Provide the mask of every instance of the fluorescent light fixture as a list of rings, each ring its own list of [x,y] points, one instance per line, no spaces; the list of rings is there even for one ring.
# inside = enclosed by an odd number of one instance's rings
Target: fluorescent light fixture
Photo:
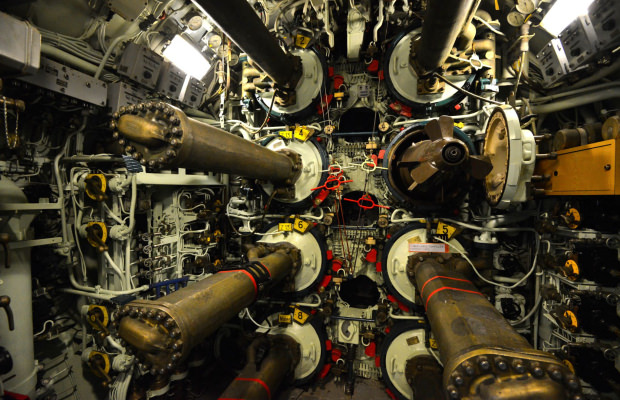
[[[199,50],[181,36],[176,35],[163,52],[164,57],[165,57],[176,66],[188,74],[199,80],[203,78],[208,71],[211,65]]]
[[[541,25],[550,33],[555,36],[559,34],[573,21],[580,16],[588,14],[588,8],[594,0],[557,0],[550,10],[547,13],[542,21]]]

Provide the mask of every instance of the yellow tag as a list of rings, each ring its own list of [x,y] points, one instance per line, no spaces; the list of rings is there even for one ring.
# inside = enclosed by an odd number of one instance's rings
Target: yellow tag
[[[437,226],[437,230],[436,231],[437,235],[439,235],[444,236],[445,240],[450,240],[456,232],[456,228],[452,226],[446,224],[440,221]]]
[[[279,223],[278,225],[278,229],[279,231],[290,232],[293,230],[293,227],[291,223]]]
[[[496,11],[499,11],[500,10],[499,1],[500,0],[495,0],[495,7]]]
[[[305,126],[295,127],[294,136],[295,138],[302,141],[306,141],[309,138],[310,132]]]
[[[430,338],[429,341],[429,346],[433,349],[438,349],[438,345],[436,340],[432,338]]]
[[[462,122],[456,122],[455,121],[454,126],[460,129],[461,129],[466,125]]]
[[[305,221],[298,218],[296,218],[294,222],[294,229],[302,234],[306,232],[310,226],[310,223]]]
[[[292,322],[292,316],[289,314],[279,314],[278,319],[279,323],[282,324],[291,324]]]
[[[344,92],[335,92],[334,94],[334,98],[337,99],[342,99],[344,96]]]
[[[280,131],[279,134],[282,137],[286,139],[292,139],[293,136],[293,132],[291,131]]]
[[[301,310],[297,308],[295,308],[293,315],[293,317],[294,321],[302,325],[306,323],[307,319],[309,318],[309,314],[308,314]]]
[[[312,38],[299,34],[297,36],[296,34],[295,44],[297,47],[305,49],[309,43],[311,39]]]
[[[408,244],[422,243],[420,242],[422,242],[420,237],[419,236],[415,236],[413,237],[408,239]]]

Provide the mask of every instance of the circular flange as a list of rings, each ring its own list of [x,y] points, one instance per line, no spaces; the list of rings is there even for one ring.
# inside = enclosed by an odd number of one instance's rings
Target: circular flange
[[[295,92],[296,99],[294,104],[286,106],[282,106],[274,103],[271,109],[271,114],[277,118],[281,118],[291,117],[304,111],[310,107],[314,101],[320,94],[321,88],[323,87],[326,74],[323,60],[315,50],[307,49],[297,49],[291,52],[295,56],[299,56],[302,64],[302,75],[296,87]],[[274,91],[265,91],[256,95],[262,106],[267,110],[269,109],[273,100]]]
[[[407,361],[417,356],[429,354],[426,345],[425,331],[418,325],[414,323],[400,323],[390,333],[384,341],[381,356],[381,368],[384,381],[390,390],[397,396],[399,400],[409,400],[413,399],[413,390],[407,381],[406,372]]]
[[[437,107],[442,107],[452,105],[459,102],[464,98],[463,94],[453,87],[446,85],[444,92],[435,94],[418,94],[418,76],[410,62],[410,52],[412,41],[419,37],[422,28],[417,28],[405,34],[400,38],[395,40],[387,55],[387,63],[384,70],[386,82],[390,90],[397,99],[408,106],[415,107],[427,107],[429,103]],[[470,75],[464,76],[460,75],[456,76],[447,75],[446,79],[458,86],[468,90],[476,75]]]
[[[327,177],[328,157],[323,147],[313,140],[302,142],[295,140],[286,140],[282,138],[275,138],[265,145],[268,149],[278,152],[284,150],[291,151],[300,155],[302,164],[300,177],[294,182],[295,192],[295,198],[274,198],[279,202],[291,205],[307,205],[303,202],[318,192],[311,189],[321,186],[325,181]],[[274,189],[273,183],[268,182],[262,185],[262,186],[267,195],[271,195]]]
[[[409,243],[428,243],[427,230],[420,224],[413,224],[404,228],[395,234],[386,244],[382,258],[382,273],[384,280],[390,291],[399,301],[410,307],[415,307],[416,289],[407,274],[408,257],[417,253],[415,252],[409,252]],[[466,252],[457,240],[451,239],[449,243],[463,252]],[[452,246],[449,252],[453,252]]]
[[[445,203],[450,203],[454,198],[458,199],[465,189],[465,185],[448,185],[451,193],[453,194],[451,198],[445,198],[443,204],[437,200],[434,195],[435,192],[417,193],[414,197],[407,189],[408,185],[404,184],[401,176],[401,172],[397,165],[398,160],[406,150],[409,147],[413,144],[429,138],[424,131],[425,122],[411,125],[396,135],[390,142],[386,150],[383,162],[383,168],[382,175],[387,186],[391,194],[398,202],[415,206],[417,210],[433,210],[438,208]],[[454,137],[464,143],[467,147],[469,154],[476,155],[477,153],[473,143],[469,137],[462,131],[454,126]],[[460,180],[459,184],[464,183]]]
[[[501,209],[509,208],[512,203],[525,201],[526,196],[524,183],[530,181],[534,170],[536,144],[532,133],[526,130],[521,130],[520,123],[517,113],[512,107],[504,105],[496,108],[492,113],[487,122],[483,155],[488,156],[493,166],[492,171],[485,177],[485,187],[488,204]]]
[[[278,314],[273,314],[266,319],[271,322],[272,327],[268,330],[263,328],[256,329],[260,333],[267,333],[270,335],[286,335],[292,338],[299,344],[301,357],[294,371],[295,385],[302,385],[314,378],[315,374],[322,369],[325,361],[327,351],[325,347],[325,334],[317,320],[310,321],[302,325],[295,322],[285,326],[278,325]],[[261,325],[265,325],[267,321],[263,321]]]
[[[300,296],[308,293],[322,278],[327,265],[326,246],[319,233],[314,229],[302,234],[297,231],[274,233],[278,231],[278,225],[276,224],[267,229],[258,243],[277,243],[286,242],[294,246],[301,251],[301,264],[294,279],[295,287],[295,294]]]

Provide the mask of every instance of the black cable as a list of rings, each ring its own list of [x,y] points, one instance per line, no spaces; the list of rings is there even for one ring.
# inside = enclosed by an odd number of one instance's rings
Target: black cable
[[[445,83],[459,91],[467,95],[475,98],[482,101],[497,105],[504,105],[504,103],[503,103],[486,98],[473,93],[466,90],[454,84],[441,75],[437,73],[432,74],[441,80]]]

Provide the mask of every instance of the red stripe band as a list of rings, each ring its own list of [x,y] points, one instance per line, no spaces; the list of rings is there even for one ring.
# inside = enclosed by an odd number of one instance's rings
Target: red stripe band
[[[432,292],[431,293],[427,299],[425,305],[425,310],[427,310],[429,300],[437,293],[444,290],[448,290],[464,292],[468,293],[477,294],[483,296],[484,296],[482,293],[475,291],[468,290],[450,287],[445,286],[437,289]]]
[[[246,381],[258,383],[264,388],[268,395],[268,399],[271,400],[271,392],[269,386],[263,381],[259,379],[255,378],[239,378],[239,377],[234,380],[242,381]]]
[[[255,296],[258,292],[258,287],[256,281],[252,275],[247,271],[243,270],[228,270],[226,271],[221,271],[218,273],[226,273],[237,272],[241,272],[247,275],[251,280],[253,284],[255,292]]]
[[[471,281],[464,279],[457,278],[444,276],[435,276],[433,277],[428,279],[423,285],[421,289],[420,297],[424,298],[423,297],[424,290],[427,284],[432,281],[439,278],[446,279],[471,283]]]
[[[262,263],[258,263],[268,272],[270,279],[272,276],[272,275],[270,271],[266,265]]]

